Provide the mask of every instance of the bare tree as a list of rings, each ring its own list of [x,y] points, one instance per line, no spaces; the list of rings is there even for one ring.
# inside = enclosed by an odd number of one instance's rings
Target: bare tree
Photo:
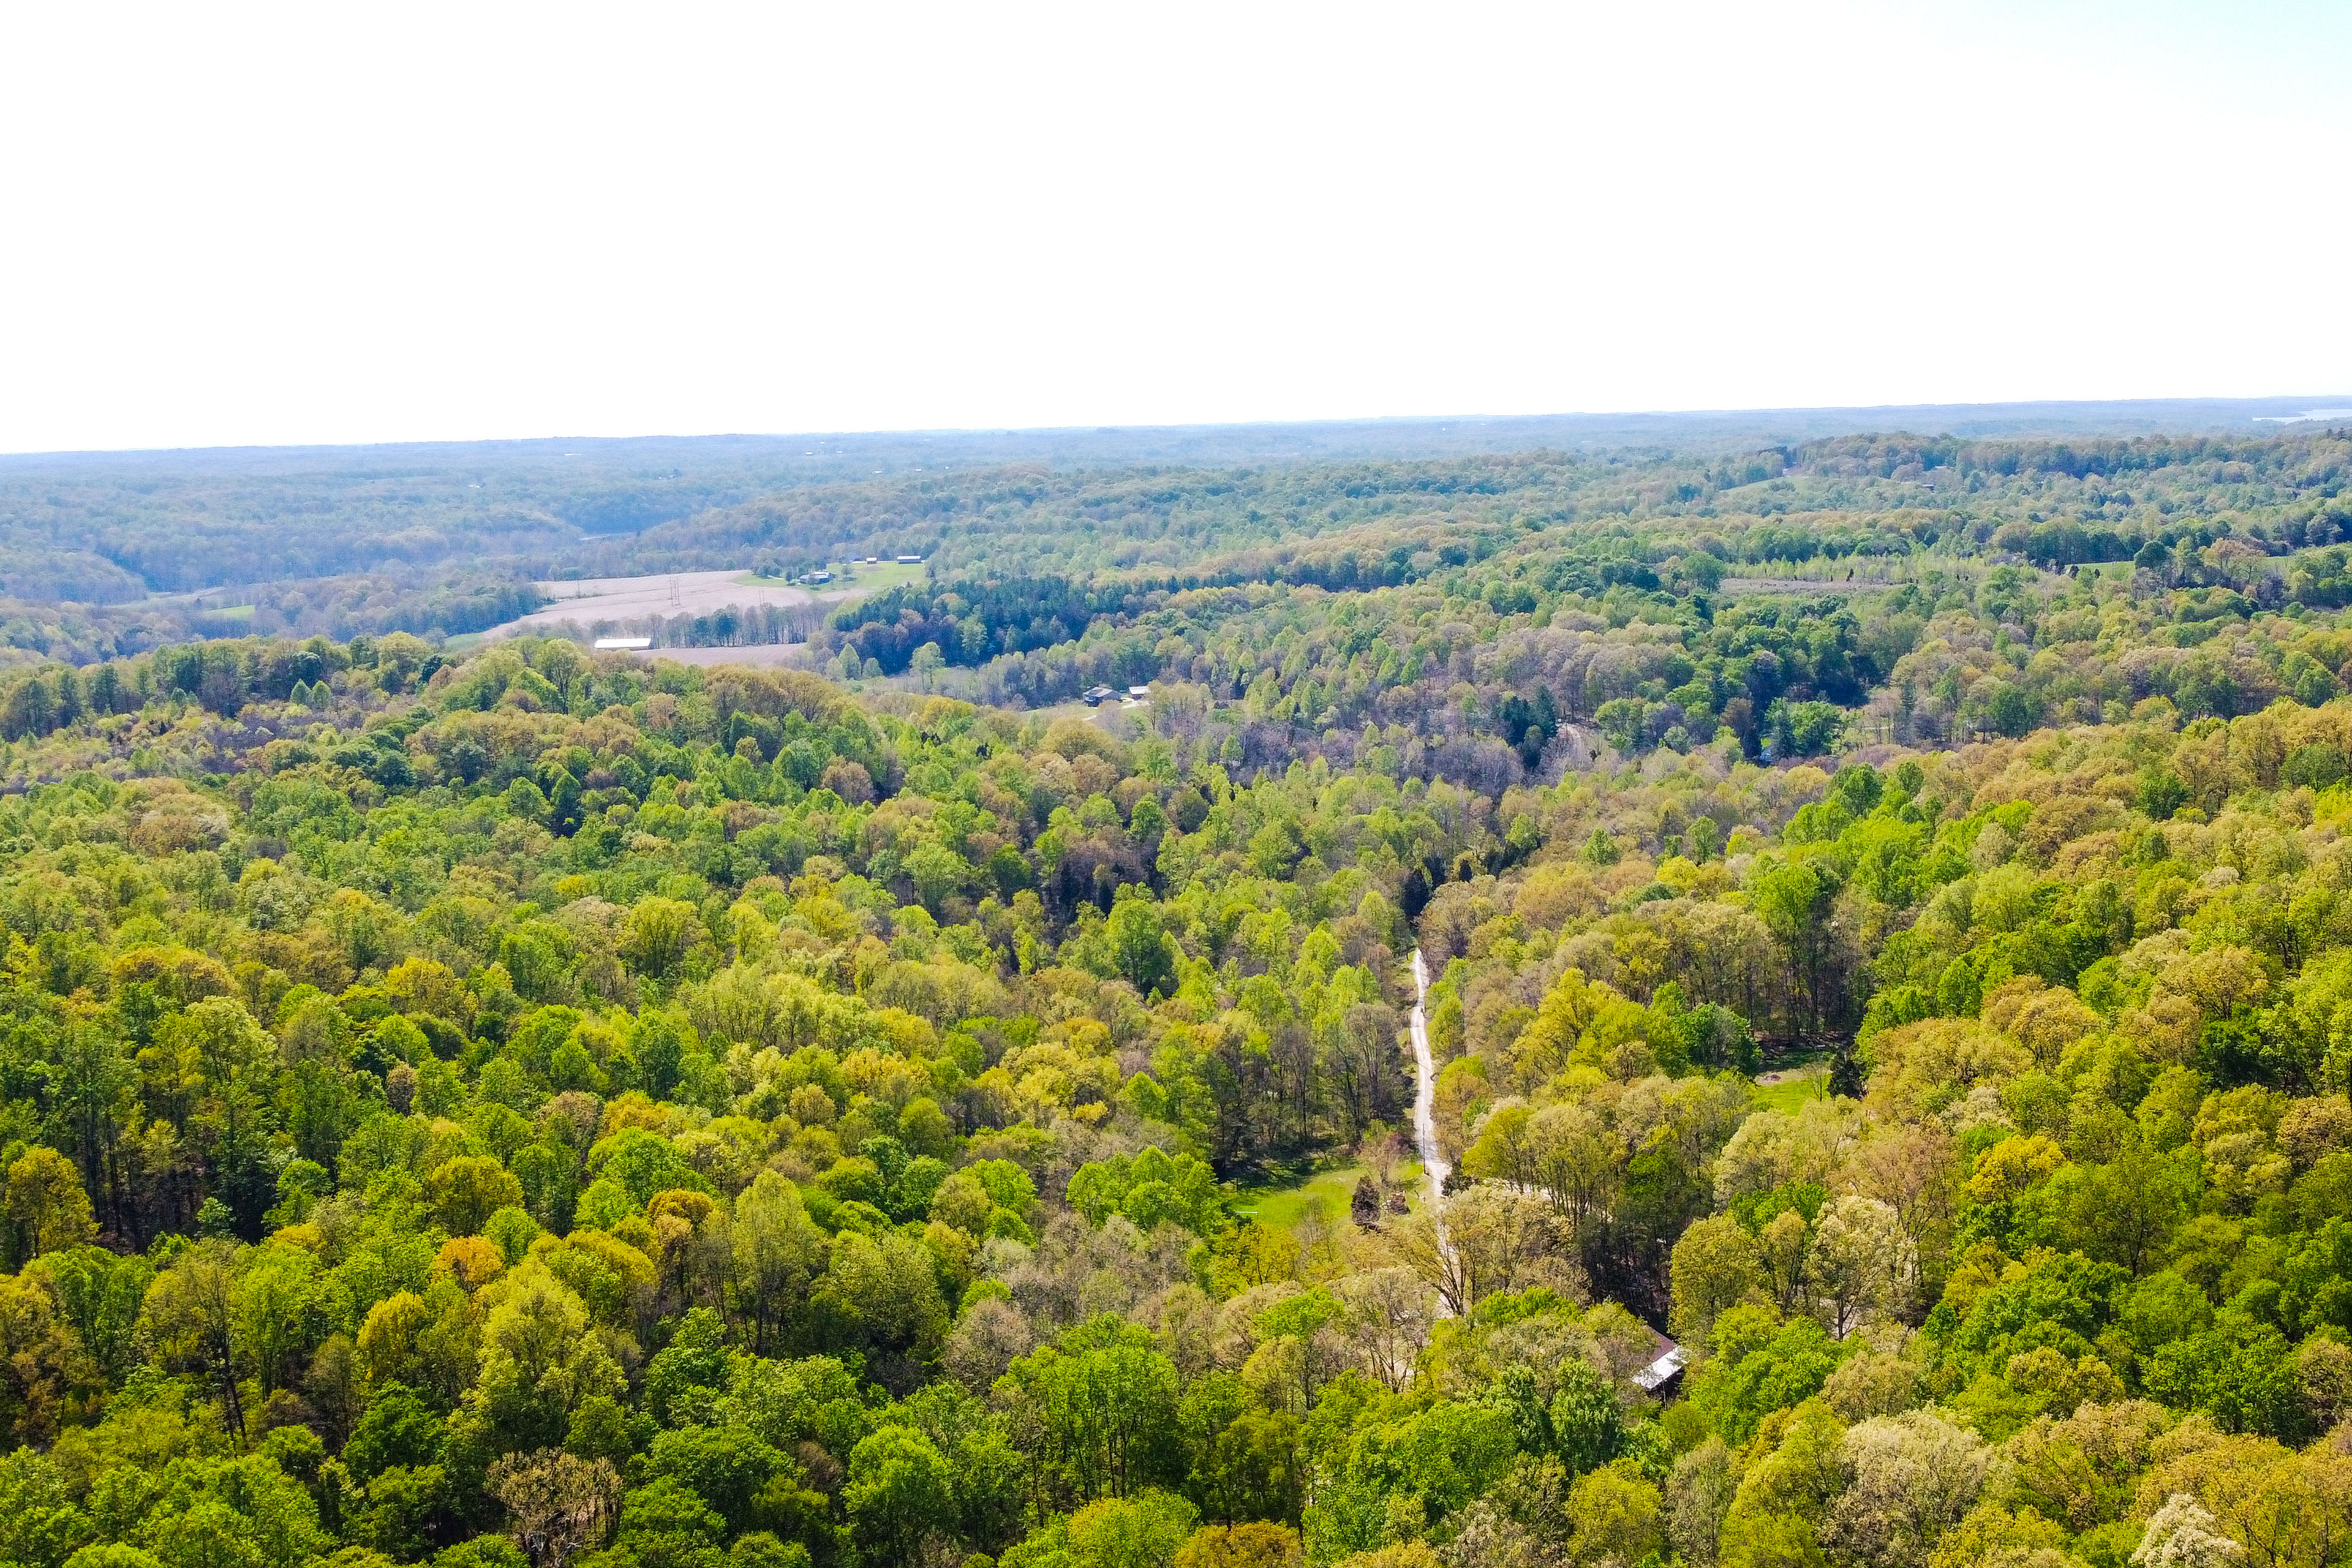
[[[2220,1531],[2215,1517],[2187,1493],[2174,1493],[2150,1520],[2141,1543],[2130,1560],[2135,1568],[2232,1568],[2245,1560],[2242,1547]]]
[[[1985,1479],[1994,1455],[1979,1436],[1925,1410],[1874,1418],[1851,1428],[1843,1440],[1840,1461],[1848,1483],[1833,1507],[1825,1534],[1844,1553],[1878,1568],[1924,1568],[1940,1535],[1967,1514]]]
[[[1900,1308],[1916,1271],[1912,1247],[1892,1205],[1869,1197],[1843,1197],[1833,1200],[1819,1219],[1804,1265],[1806,1281],[1818,1311],[1835,1337],[1843,1339],[1870,1316]]]
[[[976,1394],[984,1394],[1013,1362],[1034,1348],[1035,1341],[1029,1323],[1015,1306],[1002,1299],[985,1298],[972,1304],[947,1337],[943,1356],[944,1366],[954,1378]]]
[[[620,1476],[607,1458],[585,1459],[553,1448],[502,1458],[488,1470],[488,1490],[509,1510],[512,1537],[537,1568],[560,1568],[577,1552],[602,1543],[615,1513],[621,1491]]]
[[[1419,1353],[1427,1342],[1435,1314],[1435,1301],[1429,1285],[1409,1268],[1391,1266],[1356,1274],[1341,1280],[1335,1289],[1349,1310],[1344,1323],[1349,1344],[1367,1373],[1392,1392],[1402,1392],[1412,1380]]]
[[[1572,1298],[1581,1298],[1583,1282],[1574,1262],[1559,1247],[1559,1225],[1550,1205],[1538,1193],[1481,1182],[1445,1201],[1443,1237],[1428,1206],[1390,1227],[1383,1237],[1394,1264],[1412,1270],[1439,1294],[1449,1315],[1465,1315],[1475,1301],[1490,1294],[1548,1285]]]

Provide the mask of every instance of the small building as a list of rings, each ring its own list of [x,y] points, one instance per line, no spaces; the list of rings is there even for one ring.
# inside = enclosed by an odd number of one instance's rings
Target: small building
[[[830,583],[833,574],[828,571],[820,570],[804,574],[802,582],[819,584]]]
[[[917,564],[921,563],[924,558],[918,554],[900,554],[896,557],[896,563],[901,564]]]
[[[1108,686],[1098,685],[1089,689],[1082,694],[1082,700],[1089,707],[1098,707],[1102,702],[1115,699],[1118,694]]]
[[[1140,701],[1148,699],[1150,692],[1149,684],[1129,686],[1127,695],[1131,700]]]
[[[594,639],[593,648],[597,651],[641,651],[650,649],[653,640],[648,637],[612,637]]]
[[[1658,1352],[1654,1360],[1633,1374],[1633,1380],[1644,1393],[1655,1394],[1679,1378],[1687,1365],[1687,1356],[1682,1347],[1653,1328],[1653,1349]]]

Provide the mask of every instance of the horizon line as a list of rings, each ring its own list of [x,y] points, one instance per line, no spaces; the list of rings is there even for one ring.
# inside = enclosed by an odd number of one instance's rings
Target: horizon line
[[[531,447],[572,443],[614,446],[636,443],[740,442],[1072,437],[1292,430],[1309,431],[1372,426],[1434,426],[1580,421],[1689,421],[1783,417],[2049,410],[2116,411],[2289,409],[2297,405],[2338,405],[2247,416],[2251,422],[2286,425],[2352,417],[2352,393],[2236,397],[2037,398],[1979,401],[1499,413],[1388,415],[1287,419],[1177,421],[1013,426],[992,424],[824,430],[654,432],[620,436],[563,435],[416,438],[408,440],[223,444],[212,446],[89,447],[0,451],[0,463],[41,460],[421,450],[457,447]]]

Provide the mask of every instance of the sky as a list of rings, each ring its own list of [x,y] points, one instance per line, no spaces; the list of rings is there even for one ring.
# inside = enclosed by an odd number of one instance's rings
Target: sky
[[[1137,424],[2119,397],[2351,394],[2352,5],[1817,2],[1252,5],[23,5],[0,10],[0,451],[498,437]]]

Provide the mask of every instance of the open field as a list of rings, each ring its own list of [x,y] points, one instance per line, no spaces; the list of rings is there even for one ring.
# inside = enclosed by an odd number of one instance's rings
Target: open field
[[[708,613],[730,606],[806,605],[819,597],[807,590],[778,583],[754,583],[741,574],[720,571],[542,583],[537,585],[555,601],[545,607],[493,629],[491,637],[517,635],[569,622],[583,626]]]
[[[726,608],[839,604],[923,578],[923,566],[891,563],[839,574],[834,582],[816,591],[743,572],[713,571],[625,577],[541,582],[536,585],[555,602],[479,635],[486,640],[551,629],[568,623],[586,627],[642,622],[656,616],[703,615]],[[748,649],[662,649],[665,657],[704,652],[745,655],[739,658],[682,659],[693,663],[785,663],[793,660]]]
[[[818,593],[819,598],[843,599],[925,582],[928,568],[921,563],[878,562],[873,564],[834,565],[834,580]],[[734,579],[740,584],[765,586],[787,586],[782,579],[759,576],[746,572]]]
[[[1123,739],[1142,736],[1150,731],[1151,722],[1150,704],[1124,700],[1091,707],[1076,699],[1027,710],[1030,715],[1049,724],[1058,719],[1072,718],[1091,722]]]

